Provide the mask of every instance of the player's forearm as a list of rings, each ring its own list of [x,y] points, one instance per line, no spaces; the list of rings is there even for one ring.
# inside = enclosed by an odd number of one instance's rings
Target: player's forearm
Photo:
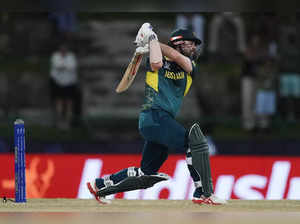
[[[158,40],[153,37],[153,39],[152,40],[150,36],[149,40],[150,56],[150,64],[153,71],[155,71],[159,70],[162,66],[162,54],[160,44]]]
[[[160,42],[160,47],[163,55],[170,59],[170,60],[174,61],[180,66],[187,72],[191,72],[192,70],[192,65],[190,59],[171,47],[165,44],[161,43]]]
[[[162,49],[162,54],[167,57],[173,61],[180,56],[180,53],[171,47],[165,44],[161,43],[160,42],[161,51]]]

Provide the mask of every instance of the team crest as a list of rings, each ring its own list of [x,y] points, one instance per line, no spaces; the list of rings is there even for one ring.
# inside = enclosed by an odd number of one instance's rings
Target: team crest
[[[165,61],[164,65],[164,69],[166,69],[170,70],[170,66],[171,66],[169,62],[167,61]]]

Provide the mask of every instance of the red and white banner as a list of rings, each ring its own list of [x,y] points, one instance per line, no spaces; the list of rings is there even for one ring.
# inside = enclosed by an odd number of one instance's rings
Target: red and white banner
[[[300,199],[300,157],[269,157],[247,156],[211,156],[211,165],[215,191],[216,195],[222,198],[227,199]],[[135,166],[139,167],[140,155],[89,155],[67,154],[63,155],[43,154],[30,154],[26,156],[26,186],[27,198],[92,198],[85,185],[86,181],[92,178],[99,177],[113,173],[130,166]],[[176,199],[187,199],[191,198],[194,190],[194,186],[187,169],[184,156],[176,155],[170,155],[160,171],[166,173],[171,176],[171,180],[158,183],[154,187],[144,190],[138,190],[110,196],[110,198],[143,199],[157,199],[161,198]],[[10,198],[14,198],[14,158],[12,154],[0,154],[0,197],[6,196]]]

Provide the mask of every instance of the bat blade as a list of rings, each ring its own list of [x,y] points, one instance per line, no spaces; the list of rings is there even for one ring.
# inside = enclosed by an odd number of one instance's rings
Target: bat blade
[[[126,91],[131,85],[133,82],[140,66],[143,56],[144,55],[138,54],[134,54],[123,76],[116,89],[116,92],[119,93]]]

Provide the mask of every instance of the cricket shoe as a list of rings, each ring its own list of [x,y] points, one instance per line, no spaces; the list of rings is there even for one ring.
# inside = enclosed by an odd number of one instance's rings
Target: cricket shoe
[[[214,205],[222,205],[227,203],[227,201],[220,198],[219,198],[213,194],[212,195],[208,197],[204,197],[203,195],[199,198],[195,197],[194,196],[192,200],[195,204],[199,204]]]
[[[96,185],[96,183],[94,179],[93,181],[87,182],[87,187],[90,192],[100,204],[109,204],[112,202],[104,197],[99,197],[97,194],[97,193],[99,190]]]

